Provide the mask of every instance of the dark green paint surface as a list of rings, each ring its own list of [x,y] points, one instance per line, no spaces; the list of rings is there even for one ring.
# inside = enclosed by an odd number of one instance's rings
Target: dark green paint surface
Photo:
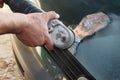
[[[48,11],[52,10],[55,11],[60,14],[61,18],[61,20],[68,22],[70,24],[74,24],[79,23],[82,18],[87,15],[93,13],[99,12],[101,11],[107,13],[114,13],[119,14],[120,12],[120,0],[113,0],[115,1],[111,0],[39,0],[41,4],[43,10]]]
[[[120,80],[120,17],[115,15],[109,15],[113,17],[111,17],[111,22],[106,28],[99,31],[93,36],[92,37],[85,40],[80,44],[77,50],[77,52],[75,56],[79,61],[96,79],[97,80]],[[120,11],[120,0],[82,0],[40,0],[43,10],[49,11],[50,10],[54,10],[60,14],[61,16],[61,20],[66,21],[71,24],[75,24],[79,23],[82,18],[87,15],[93,13],[99,12],[101,11],[107,14],[113,13],[119,15]]]

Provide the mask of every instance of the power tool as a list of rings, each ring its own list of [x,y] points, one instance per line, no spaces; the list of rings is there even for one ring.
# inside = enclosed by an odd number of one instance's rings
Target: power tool
[[[73,54],[77,53],[76,52],[77,47],[81,41],[82,40],[87,37],[92,35],[96,32],[106,27],[110,21],[109,17],[103,13],[102,12],[96,13],[85,16],[76,28],[73,31],[71,27],[67,27],[60,21],[56,19],[54,20],[49,21],[48,26],[49,32],[52,38],[52,42],[53,41],[55,46],[60,49],[67,49]]]

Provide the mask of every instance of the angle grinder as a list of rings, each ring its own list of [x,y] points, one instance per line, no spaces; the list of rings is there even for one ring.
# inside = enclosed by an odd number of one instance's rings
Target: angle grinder
[[[76,53],[77,46],[78,46],[81,41],[82,40],[87,37],[94,34],[96,32],[106,27],[110,21],[109,17],[102,12],[98,12],[100,13],[96,13],[85,16],[76,28],[73,31],[71,27],[66,27],[60,20],[56,19],[49,21],[48,26],[49,32],[51,36],[53,42],[55,46],[56,47],[60,49],[68,49],[72,54]]]
[[[62,49],[66,49],[72,46],[75,40],[75,35],[73,31],[69,28],[66,27],[60,20],[56,19],[54,20],[52,20],[48,22],[48,29],[51,36],[51,38],[55,46],[56,47]]]

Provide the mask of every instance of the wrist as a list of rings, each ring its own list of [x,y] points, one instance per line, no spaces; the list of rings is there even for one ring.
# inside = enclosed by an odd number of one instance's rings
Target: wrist
[[[28,20],[26,14],[16,13],[12,14],[14,15],[14,18],[11,19],[13,19],[11,24],[10,22],[11,26],[11,30],[10,28],[11,33],[18,34],[24,30],[24,29],[28,24]]]
[[[21,32],[24,25],[25,26],[27,23],[28,22],[25,14],[17,13],[0,13],[0,34],[11,33],[16,34]]]

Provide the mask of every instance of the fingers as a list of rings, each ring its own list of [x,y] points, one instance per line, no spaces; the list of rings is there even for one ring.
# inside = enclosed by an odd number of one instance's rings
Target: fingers
[[[56,19],[60,17],[58,13],[57,15],[57,13],[53,11],[51,11],[47,12],[43,13],[43,14],[46,18],[47,22],[48,21],[52,19]]]
[[[45,38],[45,44],[44,45],[50,50],[54,49],[53,48],[53,43],[48,32],[48,31],[45,32],[45,36],[46,40]],[[44,15],[45,13],[45,17],[47,18],[45,18],[47,22],[52,19],[55,19],[60,17],[59,14],[55,13],[57,12],[51,11],[50,12],[46,12],[42,14]],[[47,30],[48,30],[48,29],[47,28]]]
[[[54,46],[53,48],[53,43],[51,39],[49,37],[48,39],[50,40],[47,40],[45,45],[49,50],[53,50]]]
[[[46,47],[50,50],[54,49],[53,48],[53,43],[51,39],[49,34],[45,34],[45,41],[43,45],[45,45],[45,47]]]
[[[57,12],[51,11],[46,13],[49,15],[48,18],[49,19],[59,18],[60,17],[59,14],[55,13]]]

